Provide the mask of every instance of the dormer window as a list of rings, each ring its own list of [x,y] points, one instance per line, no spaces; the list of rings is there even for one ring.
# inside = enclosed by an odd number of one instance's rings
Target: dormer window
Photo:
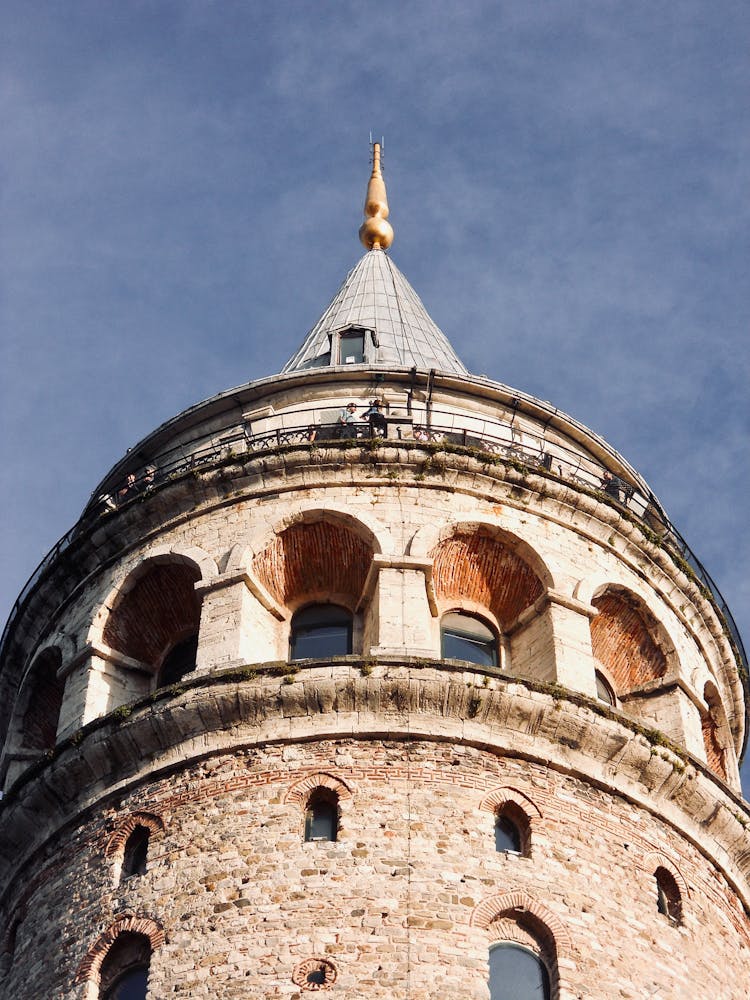
[[[352,364],[361,364],[365,362],[365,339],[367,332],[364,328],[356,327],[351,327],[339,333],[339,364],[343,365]]]

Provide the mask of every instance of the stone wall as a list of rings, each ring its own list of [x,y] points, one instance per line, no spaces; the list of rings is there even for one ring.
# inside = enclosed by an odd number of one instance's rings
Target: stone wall
[[[487,1000],[487,946],[503,934],[492,918],[512,907],[535,914],[554,938],[560,998],[641,998],[737,1000],[750,975],[750,923],[721,872],[687,840],[653,814],[580,778],[496,752],[449,742],[341,739],[299,744],[254,746],[212,757],[125,792],[84,816],[62,837],[54,838],[16,885],[24,916],[16,932],[14,964],[0,991],[6,1000],[44,996],[81,1000],[88,997],[100,938],[125,919],[160,938],[151,960],[150,993],[155,996],[296,998],[303,992],[293,979],[295,969],[308,958],[324,958],[334,969],[333,995],[452,1000],[456,995]],[[325,781],[340,789],[340,829],[336,843],[303,843],[303,795],[295,790]],[[151,835],[147,872],[117,885],[117,851],[110,846],[135,812],[159,818]],[[529,857],[497,853],[493,844],[494,803],[510,799],[531,818]],[[683,894],[683,919],[679,927],[657,912],[654,872],[661,865],[672,871]]]

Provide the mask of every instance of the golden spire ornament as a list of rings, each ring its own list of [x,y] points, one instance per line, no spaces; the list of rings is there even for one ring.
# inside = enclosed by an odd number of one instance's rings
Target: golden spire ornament
[[[372,146],[373,158],[372,172],[368,184],[364,208],[365,220],[359,230],[359,238],[366,249],[387,249],[391,246],[393,239],[393,229],[387,221],[389,210],[385,185],[381,170],[381,144],[376,142]]]

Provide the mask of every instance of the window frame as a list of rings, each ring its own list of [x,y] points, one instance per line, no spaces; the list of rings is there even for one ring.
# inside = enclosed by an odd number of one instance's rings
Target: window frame
[[[471,663],[477,666],[486,668],[499,669],[501,664],[500,636],[495,626],[485,617],[478,613],[460,608],[453,608],[441,614],[440,623],[440,649],[441,659],[453,659]],[[492,662],[468,658],[464,656],[446,655],[446,636],[469,644],[468,649],[483,649],[491,654],[490,658]],[[459,619],[476,622],[479,627],[473,630],[469,627],[464,630],[457,626],[452,628],[453,623],[445,624],[447,619]],[[483,637],[479,634],[483,630],[487,635]]]
[[[295,611],[290,622],[288,658],[291,663],[307,659],[325,659],[330,657],[351,655],[353,648],[354,616],[345,606],[331,602],[315,602],[303,606]],[[298,655],[296,648],[300,638],[309,638],[316,632],[321,633],[327,628],[335,628],[336,626],[345,631],[345,651],[338,650],[334,652],[325,651],[314,655]],[[322,616],[320,624],[317,628],[312,624],[300,624],[300,620],[308,616],[314,620],[314,612],[321,609],[330,609],[339,612],[339,622],[335,621],[335,615],[331,615],[331,620],[325,621],[325,615]],[[306,629],[307,636],[300,636],[299,629]]]

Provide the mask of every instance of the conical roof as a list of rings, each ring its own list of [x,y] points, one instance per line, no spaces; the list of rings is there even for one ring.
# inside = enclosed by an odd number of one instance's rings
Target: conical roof
[[[339,336],[350,329],[370,331],[365,338],[364,363],[371,365],[414,367],[425,370],[433,368],[443,372],[466,374],[467,370],[459,359],[447,338],[431,319],[415,291],[384,250],[376,248],[367,251],[347,277],[320,319],[307,336],[301,347],[281,371],[286,372],[346,363],[340,359]]]

